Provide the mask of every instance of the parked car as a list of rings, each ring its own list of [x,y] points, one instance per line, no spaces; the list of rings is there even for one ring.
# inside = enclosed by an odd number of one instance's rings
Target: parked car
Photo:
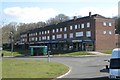
[[[111,79],[119,79],[120,80],[120,48],[115,48],[114,50],[113,48],[112,55],[110,61],[109,74],[110,74],[109,77]]]

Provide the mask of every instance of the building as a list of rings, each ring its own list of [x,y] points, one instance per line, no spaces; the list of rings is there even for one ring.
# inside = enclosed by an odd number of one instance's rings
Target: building
[[[48,46],[48,49],[53,52],[61,52],[78,51],[88,51],[107,50],[115,48],[115,20],[111,18],[107,18],[98,14],[91,15],[91,13],[89,13],[89,16],[78,18],[74,17],[74,19],[67,21],[52,25],[47,26],[42,28],[38,28],[33,30],[30,30],[24,33],[21,33],[21,40],[20,40],[22,44],[25,44],[29,46],[32,45],[43,45]]]

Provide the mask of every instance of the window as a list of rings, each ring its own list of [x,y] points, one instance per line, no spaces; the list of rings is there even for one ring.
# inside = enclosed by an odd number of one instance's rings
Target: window
[[[37,37],[35,37],[35,41],[37,41]]]
[[[56,31],[57,33],[59,29],[56,29]]]
[[[74,29],[73,28],[73,26],[70,26],[70,30]]]
[[[34,37],[32,37],[32,41],[34,41]]]
[[[76,24],[75,27],[76,30],[78,28]]]
[[[106,22],[103,22],[103,25],[106,26],[107,25]]]
[[[34,34],[37,35],[37,32]]]
[[[112,31],[109,31],[110,36],[112,33]]]
[[[103,31],[103,34],[106,34],[107,32],[108,31]]]
[[[60,32],[62,32],[62,28],[60,28]]]
[[[41,35],[41,32],[39,32],[39,35]]]
[[[41,37],[39,37],[39,41],[41,41]]]
[[[54,40],[55,39],[55,35],[52,35],[52,39]]]
[[[67,34],[64,34],[64,39],[68,38],[67,37]]]
[[[112,26],[112,23],[109,22],[109,26]]]
[[[84,24],[82,22],[81,27],[82,28],[84,28]]]
[[[42,34],[44,34],[44,31],[42,31]]]
[[[46,35],[46,30],[45,33]]]
[[[57,38],[62,38],[62,34],[57,34]]]
[[[47,36],[47,40],[50,40],[50,36]]]
[[[91,31],[87,31],[86,33],[86,37],[91,37]]]
[[[67,31],[67,29],[68,28],[64,27],[64,31]]]
[[[76,37],[80,37],[83,36],[83,32],[76,32]]]
[[[78,28],[80,29],[80,24],[78,24]]]
[[[47,33],[49,34],[50,32],[48,29]]]
[[[88,22],[87,25],[88,29],[90,26],[90,22]]]
[[[73,33],[70,33],[70,36],[68,37],[73,38]]]
[[[55,31],[53,28],[52,32],[54,33]]]
[[[120,69],[120,58],[114,58],[110,60],[110,69]]]

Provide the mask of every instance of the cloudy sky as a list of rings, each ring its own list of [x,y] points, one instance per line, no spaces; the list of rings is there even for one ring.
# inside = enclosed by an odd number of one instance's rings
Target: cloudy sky
[[[0,4],[1,5],[0,7],[1,23],[18,22],[30,23],[31,22],[45,21],[49,19],[50,18],[54,17],[59,14],[62,13],[66,15],[71,17],[80,15],[81,16],[88,16],[88,13],[91,12],[93,13],[91,14],[98,14],[102,15],[106,17],[112,17],[118,15],[118,4],[119,0],[2,0]]]

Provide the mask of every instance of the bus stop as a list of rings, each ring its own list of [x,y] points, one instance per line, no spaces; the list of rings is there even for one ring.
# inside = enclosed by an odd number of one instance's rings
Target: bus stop
[[[47,55],[47,46],[30,46],[30,55],[33,56],[34,56]]]

